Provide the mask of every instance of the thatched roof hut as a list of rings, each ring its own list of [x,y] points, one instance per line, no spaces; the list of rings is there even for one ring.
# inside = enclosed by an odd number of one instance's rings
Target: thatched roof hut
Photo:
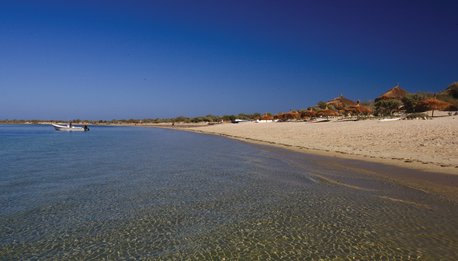
[[[370,107],[363,105],[359,105],[359,108],[358,109],[360,114],[367,115],[369,115],[373,113],[373,111]]]
[[[355,106],[356,104],[355,102],[341,95],[341,96],[335,98],[325,103],[328,105],[331,105],[335,108],[339,110],[343,109],[350,106]]]
[[[363,105],[357,104],[357,105],[346,108],[345,112],[348,113],[359,115],[361,114],[364,115],[368,115],[372,114],[372,110],[370,107]]]
[[[425,107],[427,109],[432,110],[432,118],[434,114],[434,110],[443,110],[450,106],[451,104],[447,102],[439,100],[435,98],[428,98],[421,101],[421,106]]]
[[[406,90],[402,89],[400,85],[398,84],[374,100],[377,101],[383,99],[396,99],[400,100],[405,97],[408,93]]]
[[[273,116],[271,114],[267,113],[266,113],[262,115],[260,119],[263,120],[273,120]]]
[[[281,121],[293,120],[297,120],[301,119],[301,114],[297,111],[292,111],[284,113],[279,113],[274,116],[274,119],[277,119]]]
[[[442,92],[442,94],[453,97],[454,99],[458,99],[458,82],[455,82],[451,84]]]
[[[323,109],[325,110],[321,110],[317,112],[317,116],[330,117],[335,116],[339,116],[339,113],[336,111],[328,109]]]
[[[317,112],[311,109],[307,109],[309,110],[303,111],[301,113],[301,118],[311,118],[316,116],[317,114]]]

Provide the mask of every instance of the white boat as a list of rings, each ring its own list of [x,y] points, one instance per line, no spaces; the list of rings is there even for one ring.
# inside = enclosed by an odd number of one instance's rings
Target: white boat
[[[401,120],[401,118],[384,118],[386,119],[381,119],[378,121],[383,122],[387,122]]]
[[[231,123],[240,123],[251,122],[249,120],[235,119],[231,121],[233,122]]]
[[[320,123],[329,122],[332,120],[324,118],[318,118],[320,119],[316,119],[312,121],[310,122],[312,123]]]
[[[80,132],[89,131],[89,129],[86,125],[83,127],[68,125],[66,125],[52,124],[56,131],[73,131]]]
[[[259,119],[254,122],[256,123],[269,123],[276,122],[279,120],[259,120]]]

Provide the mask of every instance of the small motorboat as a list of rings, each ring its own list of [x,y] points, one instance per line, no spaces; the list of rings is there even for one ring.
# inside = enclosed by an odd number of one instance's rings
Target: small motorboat
[[[66,125],[52,124],[56,131],[71,131],[80,132],[89,131],[89,129],[87,125],[82,126],[84,127],[77,126],[73,126],[70,124]]]
[[[314,119],[316,120],[311,121],[311,123],[320,123],[329,122],[332,120],[325,118],[320,118],[318,119]]]
[[[239,123],[243,123],[250,122],[249,120],[237,119],[233,119],[235,120],[230,121],[235,124]]]
[[[385,119],[380,119],[379,122],[388,122],[401,120],[401,118],[383,118]]]

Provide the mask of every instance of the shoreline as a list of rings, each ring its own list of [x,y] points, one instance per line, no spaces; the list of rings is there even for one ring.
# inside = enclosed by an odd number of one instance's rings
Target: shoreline
[[[154,127],[188,131],[201,134],[220,136],[248,143],[267,145],[281,148],[303,153],[331,157],[336,157],[346,159],[360,160],[370,162],[396,166],[400,167],[428,172],[433,172],[454,175],[458,175],[458,164],[454,164],[458,159],[458,154],[451,153],[441,157],[450,159],[446,161],[440,158],[435,161],[426,161],[411,154],[405,152],[398,155],[384,155],[377,156],[362,150],[357,153],[346,151],[338,147],[330,147],[325,149],[306,146],[298,143],[299,138],[290,137],[281,141],[274,135],[281,131],[267,129],[264,127],[270,124],[274,124],[284,125],[289,123],[281,123],[251,124],[245,123],[236,126],[236,129],[229,124],[224,124],[217,126],[190,126],[192,127],[150,126]],[[454,129],[458,129],[458,120],[452,119],[448,119],[451,123]],[[248,135],[239,130],[245,128],[256,129]],[[332,123],[320,123],[326,128],[333,128],[334,126],[323,124],[334,124]],[[347,141],[350,142],[360,142],[359,146],[364,146],[363,141],[359,140]],[[434,157],[434,153],[430,151],[431,155],[427,155],[422,158]],[[256,131],[257,126],[262,126],[262,129]],[[406,123],[408,121],[401,121],[398,125]],[[260,135],[254,135],[263,132],[264,136]],[[437,139],[437,136],[430,139]],[[373,122],[366,124],[375,124]],[[302,124],[300,123],[291,123],[294,124]],[[410,142],[407,138],[406,142]],[[301,123],[305,126],[305,123]]]
[[[404,159],[389,159],[373,157],[365,155],[346,154],[345,152],[328,151],[312,149],[269,141],[259,140],[239,136],[229,135],[223,133],[211,132],[207,130],[201,130],[207,127],[187,128],[174,128],[161,126],[157,128],[170,129],[178,131],[185,131],[205,135],[217,136],[255,145],[265,146],[268,148],[281,149],[302,154],[305,156],[316,157],[322,157],[326,160],[335,161],[339,164],[344,164],[351,169],[356,167],[358,169],[363,170],[367,168],[371,169],[375,166],[379,166],[377,171],[360,172],[375,177],[380,178],[388,182],[392,182],[405,187],[437,195],[445,199],[458,202],[458,188],[456,185],[458,181],[458,168],[454,167],[443,167],[431,164],[426,164],[415,161],[404,162]]]
[[[433,173],[437,172],[443,174],[458,175],[458,168],[456,167],[444,166],[444,167],[430,163],[424,163],[420,161],[400,158],[384,158],[366,155],[354,154],[338,151],[324,150],[320,150],[286,144],[277,143],[269,141],[259,140],[237,136],[235,136],[217,133],[191,129],[192,128],[173,128],[176,130],[181,130],[200,134],[218,136],[227,138],[243,142],[254,144],[270,146],[289,150],[300,153],[316,155],[328,157],[335,157],[343,159],[355,160],[359,160],[368,162],[394,166],[417,170]],[[165,127],[159,127],[157,128],[172,129]]]
[[[270,140],[257,139],[240,135],[233,135],[211,130],[217,128],[250,128],[249,125],[226,124],[214,125],[205,125],[191,126],[183,124],[173,126],[165,124],[158,125],[117,125],[120,127],[132,127],[155,128],[189,132],[197,134],[217,136],[239,142],[248,143],[260,146],[267,150],[274,149],[278,149],[285,150],[285,153],[298,153],[298,156],[304,155],[304,160],[315,159],[322,162],[326,165],[339,165],[345,169],[352,170],[372,176],[410,188],[435,194],[448,199],[458,202],[458,168],[454,167],[442,167],[438,165],[428,163],[426,164],[414,160],[396,159],[391,158],[389,159],[365,155],[350,154],[343,151],[321,150],[310,148],[303,146],[287,144]],[[275,125],[263,124],[258,125],[266,127]],[[321,126],[332,127],[332,124],[328,125],[320,125]],[[296,124],[303,127],[305,123]],[[279,123],[281,125],[287,126],[289,124]]]
[[[290,137],[282,142],[278,140],[278,135],[278,131],[270,131],[270,134],[277,134],[275,137],[254,137],[240,131],[246,128],[253,128],[269,126],[303,125],[301,127],[311,126],[309,123],[301,122],[288,122],[284,123],[251,123],[233,124],[227,123],[212,125],[199,123],[195,124],[185,124],[178,123],[173,126],[169,123],[149,124],[102,124],[93,126],[134,127],[150,127],[175,130],[192,132],[200,134],[218,136],[253,144],[258,144],[276,147],[306,154],[325,156],[353,160],[357,160],[412,169],[421,171],[454,175],[458,175],[458,145],[455,154],[449,154],[448,157],[455,160],[457,164],[446,162],[438,162],[426,161],[410,156],[406,155],[402,157],[391,155],[387,157],[372,155],[368,153],[356,153],[337,148],[316,148],[302,144],[297,144],[298,139]],[[391,124],[409,124],[413,122],[423,122],[438,121],[437,117],[436,119],[427,121],[419,120],[400,121],[389,123],[380,123],[384,125]],[[449,118],[444,120],[452,122],[453,129],[454,133],[458,133],[458,117]],[[321,127],[332,128],[334,124],[342,124],[342,122],[329,122],[325,123],[313,124]],[[376,120],[366,120],[357,122],[347,122],[350,126],[358,123],[367,124],[376,122]],[[40,122],[39,125],[45,125],[50,124],[47,122]],[[266,127],[262,130],[258,131],[260,133],[266,132]],[[356,143],[363,143],[358,140],[352,141]],[[230,130],[236,127],[236,130]],[[438,138],[434,136],[432,139]]]

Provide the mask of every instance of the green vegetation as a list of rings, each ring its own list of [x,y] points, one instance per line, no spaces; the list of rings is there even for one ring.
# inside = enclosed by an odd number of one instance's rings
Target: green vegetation
[[[326,109],[327,107],[327,103],[323,101],[319,101],[317,104],[317,107],[321,109]]]
[[[458,99],[458,82],[455,82],[453,83],[447,87],[447,88],[444,92],[444,94],[452,97],[455,99]]]
[[[400,100],[394,99],[381,99],[374,103],[375,110],[375,114],[377,115],[384,116],[389,115],[391,116],[394,112],[399,111],[400,107],[402,106],[402,102]]]
[[[223,122],[232,122],[237,119],[253,121],[261,119],[266,120],[275,119],[281,121],[292,121],[312,119],[318,117],[349,116],[360,118],[371,117],[372,115],[381,116],[393,115],[393,113],[398,112],[408,113],[407,118],[424,118],[426,115],[419,113],[431,110],[433,115],[435,110],[458,111],[458,82],[454,82],[448,86],[445,90],[437,94],[429,93],[409,93],[397,85],[373,101],[357,102],[348,99],[341,95],[334,99],[327,102],[319,101],[316,106],[309,107],[305,110],[301,109],[292,110],[288,112],[278,113],[274,115],[270,113],[254,113],[250,114],[242,113],[235,115],[222,115],[224,116],[211,115],[192,117],[181,116],[173,118],[120,119],[106,120],[87,120],[75,119],[70,121],[76,124],[105,125],[121,125],[128,124],[132,125],[143,124],[174,123],[185,123],[189,124],[205,122],[211,124]],[[1,124],[33,124],[55,122],[66,122],[69,120],[23,120],[8,119],[4,120],[0,120]]]
[[[401,100],[404,105],[404,109],[405,109],[407,113],[412,113],[424,111],[420,106],[421,101],[425,99],[427,96],[423,94],[409,94]]]
[[[424,113],[411,113],[406,116],[407,119],[426,119],[431,118],[431,117]]]

